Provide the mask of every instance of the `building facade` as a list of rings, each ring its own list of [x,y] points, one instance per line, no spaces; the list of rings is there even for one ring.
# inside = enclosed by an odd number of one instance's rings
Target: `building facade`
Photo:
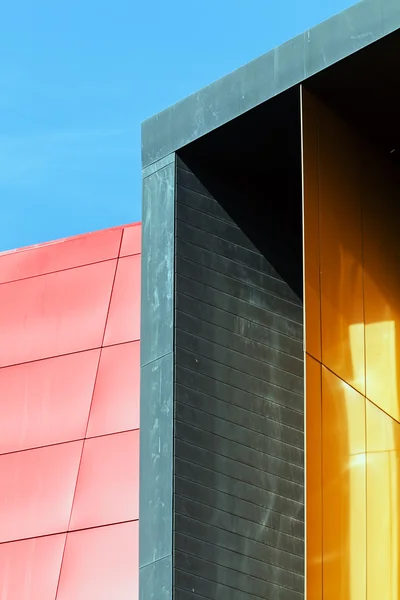
[[[400,369],[400,285],[398,276],[400,215],[400,85],[400,5],[397,0],[365,0],[243,67],[145,122],[142,129],[143,222],[0,255],[0,588],[0,600],[398,600],[400,596],[400,403],[396,377]]]
[[[400,286],[397,274],[400,191],[399,179],[400,105],[400,4],[391,0],[365,0],[147,120],[142,129],[143,190],[140,538],[140,600],[253,599],[367,600],[399,599],[399,508],[400,406],[397,386]]]

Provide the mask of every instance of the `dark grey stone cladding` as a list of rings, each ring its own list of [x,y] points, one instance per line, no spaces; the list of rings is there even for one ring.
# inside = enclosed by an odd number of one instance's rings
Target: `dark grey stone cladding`
[[[248,190],[247,202],[233,178],[202,177],[209,167],[197,169],[182,154],[176,165],[175,243],[175,325],[174,461],[174,600],[251,600],[300,600],[304,598],[304,413],[303,316],[301,282],[301,195],[295,200],[300,202],[295,218],[287,209],[284,198],[298,188],[300,178],[290,187],[280,171],[269,178],[270,190],[280,187],[272,179],[280,180],[282,195],[275,208],[258,214],[250,202],[256,190]]]
[[[175,154],[163,159],[143,172],[142,260],[141,303],[141,358],[140,457],[139,570],[139,600],[171,600],[173,585],[173,460],[174,344],[174,278],[175,170]]]

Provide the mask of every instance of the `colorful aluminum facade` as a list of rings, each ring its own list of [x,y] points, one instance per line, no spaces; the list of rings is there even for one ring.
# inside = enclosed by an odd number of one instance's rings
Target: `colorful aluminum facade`
[[[287,600],[396,600],[400,597],[399,542],[399,509],[400,405],[398,388],[400,288],[398,278],[400,94],[400,3],[396,0],[364,0],[142,123],[143,211],[142,332],[146,332],[141,358],[141,449],[139,573],[141,600],[250,600],[254,599]]]
[[[0,329],[2,338],[0,364],[0,595],[3,600],[85,600],[89,598],[131,600],[137,597],[139,433],[140,258],[140,224],[104,231],[0,255]]]
[[[400,401],[397,387],[400,290],[398,279],[400,214],[399,141],[400,5],[392,0],[365,0],[161,113],[143,124],[143,223],[0,255],[0,597],[4,600],[258,600],[397,600],[400,596],[399,543]],[[140,468],[139,463],[139,394],[140,398]]]

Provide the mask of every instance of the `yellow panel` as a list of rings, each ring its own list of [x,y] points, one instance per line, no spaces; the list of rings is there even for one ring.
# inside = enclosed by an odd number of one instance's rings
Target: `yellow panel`
[[[399,600],[400,596],[399,573],[399,563],[400,559],[399,546],[399,515],[400,505],[399,488],[400,446],[400,425],[367,400],[367,580],[368,600]]]
[[[365,153],[363,199],[364,269],[365,309],[366,377],[366,396],[394,418],[400,422],[399,384],[400,380],[400,279],[399,275],[400,253],[399,235],[400,229],[399,197],[400,185],[397,175],[390,169],[388,158],[382,159],[370,151]]]
[[[321,364],[306,354],[306,561],[307,583],[307,600],[322,600],[322,516],[321,441]]]
[[[334,114],[320,106],[320,163],[320,241],[321,263],[322,363],[363,394],[365,390],[364,355],[364,319],[363,296],[362,250],[361,193],[361,179],[358,148],[355,137]]]
[[[305,310],[305,351],[321,362],[320,288],[319,239],[319,191],[318,180],[319,176],[318,169],[318,111],[316,102],[313,96],[303,89],[303,106],[302,111],[303,115],[303,209],[304,231],[304,288]]]
[[[364,600],[366,592],[366,514],[365,445],[365,398],[322,366],[322,425],[323,537],[323,600]]]

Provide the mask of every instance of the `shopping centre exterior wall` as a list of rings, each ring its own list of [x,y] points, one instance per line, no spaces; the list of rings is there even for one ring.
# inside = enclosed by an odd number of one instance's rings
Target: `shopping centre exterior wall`
[[[305,287],[306,419],[307,599],[397,600],[400,593],[399,568],[399,510],[400,404],[398,398],[400,323],[400,286],[398,274],[400,251],[398,240],[400,219],[399,178],[389,156],[381,155],[314,97],[305,92],[303,98]]]
[[[110,600],[133,600],[137,598],[138,574],[139,377],[140,287],[140,224],[104,231],[0,255],[0,597],[9,600]]]

